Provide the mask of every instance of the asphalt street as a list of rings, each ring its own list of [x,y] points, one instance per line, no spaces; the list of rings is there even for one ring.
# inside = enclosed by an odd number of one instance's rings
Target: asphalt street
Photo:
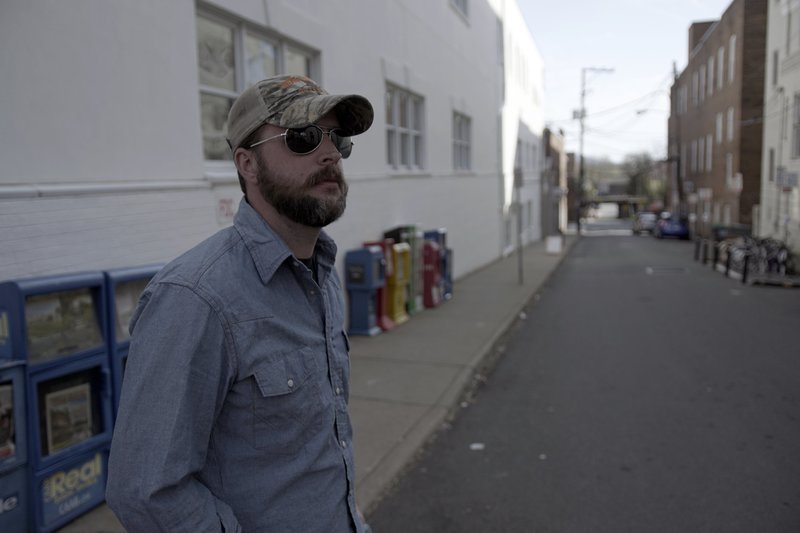
[[[628,235],[618,223],[589,225],[590,236],[582,237],[494,351],[500,354],[453,420],[442,429],[388,495],[367,516],[375,532],[529,532],[590,533],[651,532],[797,533],[800,525],[800,289],[743,285],[693,261],[692,243]]]

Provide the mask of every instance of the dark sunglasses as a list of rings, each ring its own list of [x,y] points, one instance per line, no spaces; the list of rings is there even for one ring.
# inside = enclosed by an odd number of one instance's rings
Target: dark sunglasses
[[[299,155],[304,155],[312,153],[319,147],[322,142],[324,135],[328,135],[331,141],[343,158],[348,158],[352,151],[353,143],[349,137],[341,134],[341,130],[335,129],[326,130],[313,124],[302,128],[289,128],[284,133],[258,141],[248,147],[251,148],[280,137],[284,138],[285,144],[290,151]]]

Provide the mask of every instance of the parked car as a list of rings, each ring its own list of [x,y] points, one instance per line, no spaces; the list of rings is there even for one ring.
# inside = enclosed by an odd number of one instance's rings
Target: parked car
[[[636,234],[647,232],[652,233],[657,221],[657,215],[652,212],[643,211],[636,214],[633,224],[633,233]]]
[[[683,239],[689,239],[690,234],[687,220],[683,217],[676,216],[665,212],[655,225],[653,231],[653,235],[658,238],[673,237]]]

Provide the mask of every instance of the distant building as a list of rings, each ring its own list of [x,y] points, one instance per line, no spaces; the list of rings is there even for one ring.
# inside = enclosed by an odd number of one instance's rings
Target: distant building
[[[800,34],[797,30],[797,25],[800,20],[800,7],[796,1],[769,1],[766,55],[766,73],[764,83],[764,128],[761,197],[756,235],[781,239],[792,247],[796,254],[800,254],[800,190],[797,185],[800,172]]]
[[[713,224],[753,224],[753,208],[758,205],[761,191],[762,125],[767,8],[768,0],[734,0],[717,21],[695,22],[689,29],[689,54],[687,67],[677,76],[671,89],[671,113],[668,124],[669,156],[672,161],[671,189],[667,196],[672,209],[688,215],[693,235],[709,235]]]
[[[344,163],[351,190],[347,213],[328,229],[344,252],[399,225],[417,224],[423,229],[447,227],[449,247],[455,250],[454,273],[457,277],[491,262],[516,247],[516,199],[522,206],[524,242],[542,238],[540,210],[543,114],[543,62],[515,0],[316,2],[305,0],[213,0],[193,2],[83,0],[79,2],[4,2],[0,19],[0,124],[0,279],[166,262],[229,223],[242,196],[225,138],[225,122],[230,103],[247,85],[276,72],[309,75],[331,92],[364,94],[376,107],[373,128],[355,140],[354,155]],[[517,167],[522,171],[519,189],[513,181]]]
[[[542,187],[541,200],[542,210],[542,229],[545,235],[554,235],[565,232],[567,225],[567,168],[568,158],[565,151],[563,131],[555,132],[545,127],[544,138],[545,164],[541,179]]]

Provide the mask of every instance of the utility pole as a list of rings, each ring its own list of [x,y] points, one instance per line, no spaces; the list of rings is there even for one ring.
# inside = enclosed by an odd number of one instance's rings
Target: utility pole
[[[586,111],[585,106],[586,84],[586,72],[603,72],[610,73],[614,72],[614,68],[592,67],[582,67],[580,109],[573,113],[573,118],[579,118],[580,122],[579,152],[580,154],[579,169],[578,192],[577,197],[578,201],[576,221],[578,236],[581,232],[581,213],[584,200],[585,167],[584,156],[584,140]]]

